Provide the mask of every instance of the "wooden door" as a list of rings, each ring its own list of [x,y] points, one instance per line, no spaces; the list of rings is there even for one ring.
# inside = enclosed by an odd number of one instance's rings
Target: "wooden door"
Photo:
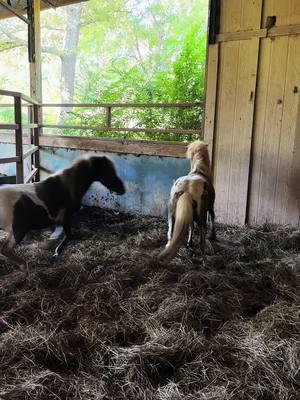
[[[296,136],[297,130],[297,116],[299,104],[300,80],[300,34],[290,35],[285,35],[263,38],[261,44],[254,125],[251,182],[249,190],[249,210],[248,221],[252,224],[258,224],[268,222],[279,224],[290,224],[294,225],[298,224],[299,214],[295,192],[297,187],[296,178],[292,178],[295,167]],[[271,15],[276,16],[276,27],[288,27],[296,23],[300,24],[300,2],[295,0],[282,1],[278,0],[266,0],[263,12],[264,19]]]
[[[211,149],[216,195],[216,214],[220,222],[240,225],[248,222],[254,224],[268,222],[296,225],[300,216],[296,201],[300,196],[300,182],[298,162],[300,158],[299,140],[300,130],[300,1],[296,0],[244,0],[220,0],[220,30],[215,43],[208,46],[206,98],[204,133],[205,139],[212,144]],[[274,27],[267,24],[267,20],[273,21]]]
[[[239,40],[238,34],[236,40],[221,41],[218,45],[218,63],[217,80],[212,76],[216,63],[216,46],[210,46],[209,50],[208,71],[207,86],[207,92],[205,130],[205,136],[208,141],[213,135],[213,160],[214,180],[217,194],[216,201],[216,214],[221,222],[233,224],[245,224],[248,186],[249,168],[251,149],[252,130],[259,49],[259,38],[253,38],[246,40]],[[260,28],[262,7],[262,0],[253,1],[243,0],[227,0],[221,2],[220,35],[228,37],[232,34],[237,34],[250,29]],[[219,82],[215,90],[214,86],[215,81]],[[215,100],[211,94],[215,92]],[[211,104],[213,100],[216,104]]]

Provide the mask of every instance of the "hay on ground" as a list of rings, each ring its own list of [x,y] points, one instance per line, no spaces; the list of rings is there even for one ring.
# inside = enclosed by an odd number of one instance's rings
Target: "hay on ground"
[[[7,400],[81,399],[86,400],[223,400],[228,399],[255,400],[295,400],[300,398],[300,307],[299,300],[300,232],[296,230],[265,225],[257,228],[218,226],[218,242],[208,246],[208,262],[204,267],[199,247],[190,249],[183,247],[171,263],[159,263],[153,258],[165,244],[167,225],[164,219],[121,214],[106,210],[85,208],[74,220],[74,238],[56,263],[51,262],[51,254],[40,245],[49,233],[33,233],[18,249],[30,262],[30,271],[27,278],[4,258],[0,256],[0,399]]]

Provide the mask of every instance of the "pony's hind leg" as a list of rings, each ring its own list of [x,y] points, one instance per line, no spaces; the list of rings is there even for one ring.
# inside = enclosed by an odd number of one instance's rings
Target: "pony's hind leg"
[[[16,264],[23,270],[27,270],[28,266],[27,262],[21,257],[14,253],[14,247],[21,241],[23,237],[17,241],[14,236],[12,232],[11,232],[8,237],[6,241],[4,243],[1,252],[6,257],[15,264]]]
[[[194,226],[193,221],[189,228],[189,234],[187,244],[188,247],[191,247],[193,243],[193,236]]]
[[[191,247],[193,245],[193,241],[194,225],[194,221],[197,220],[197,203],[194,199],[193,201],[193,220],[189,228],[189,234],[187,244],[188,247]]]
[[[200,249],[202,254],[203,260],[204,265],[205,265],[207,260],[206,257],[206,251],[205,253],[206,247],[206,242],[207,222],[207,212],[204,212],[202,211],[197,219],[197,223],[199,227],[200,235]]]
[[[211,225],[211,232],[209,238],[210,241],[217,241],[215,227],[215,214],[213,209],[211,209],[209,210]]]
[[[171,209],[169,209],[168,214],[168,231],[167,236],[168,242],[166,246],[166,248],[169,244],[171,240],[173,235],[173,231],[174,227],[175,219],[174,215]]]
[[[65,234],[63,238],[56,248],[54,253],[53,255],[53,259],[57,259],[59,255],[67,244],[71,239],[72,238],[71,225],[71,221],[70,217],[66,217],[66,218],[62,225],[63,229]]]

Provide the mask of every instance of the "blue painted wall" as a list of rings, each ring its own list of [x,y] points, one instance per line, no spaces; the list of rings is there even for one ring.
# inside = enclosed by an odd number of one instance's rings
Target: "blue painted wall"
[[[115,162],[119,175],[125,182],[127,190],[126,194],[122,196],[118,196],[110,193],[104,186],[99,183],[94,183],[84,198],[83,202],[85,205],[106,207],[122,211],[152,215],[161,216],[166,216],[170,189],[175,179],[189,171],[189,160],[169,157],[124,155],[112,153],[105,153]],[[65,167],[69,166],[73,159],[84,153],[93,153],[89,152],[69,150],[64,149],[44,148],[41,152],[41,164],[43,168],[50,172],[54,172]],[[0,157],[9,155],[13,149],[12,145],[0,144]],[[105,155],[101,152],[93,152],[94,154]],[[12,171],[7,165],[6,167],[8,172]],[[46,176],[43,172],[42,179]]]

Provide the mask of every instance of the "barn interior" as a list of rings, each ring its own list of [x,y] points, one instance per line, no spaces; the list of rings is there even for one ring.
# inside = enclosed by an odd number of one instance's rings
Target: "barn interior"
[[[83,208],[74,220],[74,238],[57,261],[53,263],[51,250],[46,246],[50,231],[32,232],[17,249],[30,261],[27,276],[0,254],[0,399],[162,399],[166,400],[221,399],[253,399],[296,400],[300,397],[299,294],[300,238],[299,228],[300,208],[300,3],[296,0],[211,0],[209,8],[205,102],[195,105],[203,109],[204,121],[202,130],[164,129],[165,134],[178,133],[198,135],[209,143],[216,194],[217,242],[207,242],[207,261],[204,266],[199,247],[182,248],[171,262],[158,262],[156,256],[166,243],[168,193],[174,180],[189,171],[189,160],[185,159],[186,143],[70,136],[63,134],[64,126],[54,126],[62,131],[62,135],[47,135],[47,129],[54,127],[43,122],[43,109],[58,105],[43,103],[41,80],[40,12],[44,9],[76,3],[72,0],[0,0],[0,19],[18,15],[28,27],[28,54],[30,73],[30,93],[25,94],[0,87],[0,94],[14,110],[14,122],[0,124],[0,171],[5,175],[1,183],[31,183],[69,165],[75,157],[86,152],[110,155],[128,189],[124,196],[117,197],[100,185],[94,185],[84,198]],[[119,107],[157,107],[149,104],[76,104],[77,107],[102,107],[106,114],[106,124],[101,130],[114,131],[113,110]],[[180,103],[161,107],[194,107],[195,104]],[[24,108],[31,110],[24,121]],[[134,128],[125,128],[119,130],[130,133]],[[88,128],[73,126],[84,132]]]

